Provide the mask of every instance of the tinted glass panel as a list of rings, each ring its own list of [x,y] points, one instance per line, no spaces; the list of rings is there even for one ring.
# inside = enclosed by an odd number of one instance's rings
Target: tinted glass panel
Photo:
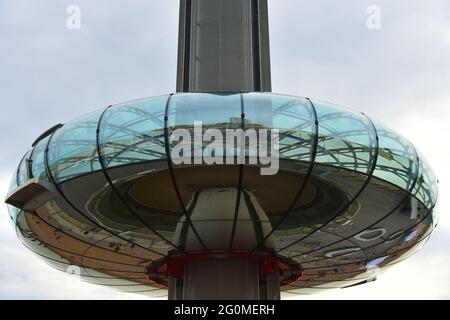
[[[22,210],[16,207],[11,205],[7,205],[9,214],[13,222],[14,220],[14,223],[17,219],[17,218],[21,211]]]
[[[39,142],[35,147],[33,151],[31,159],[32,171],[33,177],[39,177],[45,173],[45,151],[48,141],[49,137],[47,137]]]
[[[419,151],[419,162],[421,169],[421,173],[419,177],[420,183],[418,190],[415,194],[418,199],[423,202],[426,207],[430,208],[436,204],[438,193],[438,189],[437,180],[429,164],[424,156]]]
[[[19,213],[20,213],[20,209],[11,205],[7,205],[9,214],[12,220],[15,222]],[[11,179],[8,190],[8,194],[11,194],[17,187],[17,171],[14,171],[14,173]]]
[[[8,194],[12,193],[17,187],[17,170],[15,170],[11,178],[8,189]]]
[[[314,111],[312,106],[307,99],[294,97],[256,93],[243,94],[246,128],[253,128],[258,129],[262,128],[277,129],[279,130],[280,159],[293,159],[298,160],[311,161],[312,149],[314,139],[315,127],[315,120]]]
[[[253,156],[258,156],[260,161],[257,166],[246,166],[243,173],[243,186],[245,190],[252,192],[265,213],[261,219],[270,221],[271,225],[266,231],[266,235],[279,225],[286,215],[287,211],[295,200],[298,193],[305,183],[307,173],[311,165],[316,128],[314,111],[312,106],[307,99],[289,96],[285,96],[263,93],[244,93],[243,100],[245,119],[245,130],[256,130],[258,137],[258,154]],[[261,162],[267,154],[269,161]],[[268,171],[264,171],[260,166],[266,167]],[[262,133],[267,133],[267,140]],[[268,172],[272,174],[262,175]],[[276,135],[274,128],[278,131]],[[280,159],[279,163],[276,158]]]
[[[376,135],[375,130],[368,118],[363,115],[344,108],[322,102],[312,101],[315,107],[317,112],[319,124],[319,136],[318,151],[316,159],[318,163],[340,167],[365,173],[369,173],[374,160],[376,144]]]
[[[27,181],[29,177],[28,176],[28,161],[30,153],[30,151],[29,150],[22,160],[19,166],[18,178],[18,182],[19,186]]]
[[[174,142],[173,130],[178,129],[176,133],[178,137],[175,141],[178,146],[186,145],[183,150],[176,149],[172,150],[172,158],[177,165],[182,156],[184,158],[196,157],[196,164],[203,163],[200,158],[205,150],[215,157],[223,157],[225,154],[225,147],[226,129],[238,129],[242,128],[241,110],[241,95],[238,93],[194,93],[192,94],[178,94],[172,97],[168,112],[168,123],[170,139]],[[198,139],[202,139],[201,134],[204,138],[207,129],[211,136],[210,141],[200,140],[200,143],[195,143]],[[221,146],[213,149],[210,145],[211,141],[215,141]],[[202,124],[194,132],[194,123]],[[235,154],[239,154],[240,150],[234,149],[229,149]],[[184,141],[184,136],[189,137],[189,140]],[[175,148],[175,142],[170,146]],[[183,134],[182,140],[178,135]]]
[[[164,117],[168,96],[163,96],[154,98],[133,101],[112,107],[105,112],[100,127],[100,141],[102,154],[106,167],[111,167],[144,161],[166,159],[164,139]]]
[[[97,152],[96,133],[99,118],[102,110],[94,113],[87,115],[65,125],[55,133],[50,142],[48,154],[49,162],[49,166],[54,178],[58,182],[62,182],[68,179],[87,173],[100,169]]]
[[[412,144],[401,136],[388,129],[379,123],[375,123],[379,139],[379,151],[376,169],[373,175],[394,184],[406,190],[411,190],[418,174],[418,164],[416,152]]]

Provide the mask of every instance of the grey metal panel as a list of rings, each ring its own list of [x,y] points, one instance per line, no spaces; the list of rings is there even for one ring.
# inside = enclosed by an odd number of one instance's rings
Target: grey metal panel
[[[187,63],[188,56],[187,55],[186,48],[190,48],[189,39],[189,32],[187,35],[186,31],[190,23],[190,13],[186,11],[191,7],[191,0],[180,0],[179,26],[178,45],[177,71],[177,92],[184,92],[183,88],[185,87],[185,66]]]
[[[177,92],[214,91],[232,91],[236,90],[251,91],[270,91],[270,63],[267,8],[267,0],[181,0],[180,7],[180,19],[177,86]]]
[[[271,76],[270,53],[269,32],[268,9],[268,4],[267,0],[259,0],[258,12],[259,22],[259,37],[260,65],[261,75],[260,73],[261,81],[261,91],[267,92],[271,92],[272,88],[271,83]]]
[[[206,260],[192,260],[185,266],[183,296],[184,300],[229,300],[233,299],[242,300],[259,300],[259,269],[257,261],[253,260],[239,259],[208,259]]]
[[[229,248],[230,236],[232,234],[233,222],[238,191],[236,187],[223,187],[221,188],[206,188],[194,195],[190,202],[193,206],[189,208],[190,214],[190,219],[195,227],[198,236],[206,243],[209,250],[225,250]],[[250,250],[255,247],[258,238],[263,238],[263,235],[268,233],[270,229],[270,223],[268,218],[255,196],[249,191],[245,190],[240,200],[239,207],[239,215],[236,221],[235,227],[236,235],[234,238],[235,249],[242,250]],[[175,235],[178,245],[188,251],[197,251],[202,250],[202,246],[188,223],[186,223],[186,218],[182,217],[177,227]],[[267,237],[266,245],[270,247],[274,245],[273,241],[273,237]],[[210,206],[212,202],[215,206]]]
[[[260,300],[280,300],[281,299],[280,288],[280,276],[279,272],[276,272],[272,273],[266,274],[265,285],[260,289],[265,291],[266,295],[263,299],[262,294],[261,292],[260,296]]]

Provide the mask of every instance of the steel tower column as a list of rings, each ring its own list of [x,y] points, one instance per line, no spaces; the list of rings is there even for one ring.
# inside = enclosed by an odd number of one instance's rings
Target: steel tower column
[[[272,300],[280,298],[280,274],[286,275],[286,270],[282,265],[289,265],[274,256],[270,248],[274,246],[273,237],[269,238],[266,243],[267,248],[259,252],[250,252],[257,243],[257,239],[263,236],[269,229],[268,218],[258,202],[257,198],[249,191],[245,191],[245,196],[240,198],[240,212],[234,244],[230,249],[229,244],[238,190],[233,187],[223,187],[219,188],[207,188],[199,191],[195,198],[190,209],[190,219],[198,222],[198,231],[203,241],[211,250],[205,251],[194,235],[184,216],[179,222],[175,234],[177,244],[184,248],[182,252],[171,252],[168,258],[151,265],[147,268],[147,273],[152,278],[157,279],[158,270],[162,270],[168,275],[169,299],[180,300],[216,299],[231,300]],[[283,273],[280,268],[284,268]]]
[[[271,91],[270,59],[267,0],[180,0],[180,13],[178,59],[177,92],[218,91]]]
[[[177,92],[246,91],[271,91],[270,61],[267,0],[180,0],[180,13],[178,59]],[[231,253],[227,258],[191,259],[178,268],[178,277],[171,276],[169,280],[169,299],[237,299],[268,300],[280,298],[280,276],[277,270],[269,273],[265,272],[266,267],[259,261]],[[215,244],[216,248],[223,246],[224,250],[229,249],[228,227],[221,221],[215,221],[219,215],[213,207],[204,212],[191,214],[196,218],[199,214],[202,219],[211,221],[206,234],[201,234],[204,241]],[[251,246],[237,236],[234,249],[240,251],[249,251]],[[227,236],[222,245],[219,235],[212,230],[222,230]],[[185,252],[195,252],[202,249],[188,244]],[[234,206],[230,206],[229,219],[233,220]],[[172,270],[175,262],[170,263]],[[253,231],[248,230],[247,235]],[[229,203],[235,203],[235,199]]]

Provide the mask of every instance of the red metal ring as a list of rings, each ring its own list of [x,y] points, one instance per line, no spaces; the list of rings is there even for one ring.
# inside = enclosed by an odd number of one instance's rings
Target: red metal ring
[[[279,270],[280,274],[280,285],[284,286],[295,281],[303,275],[303,268],[297,262],[282,256],[277,255],[270,249],[259,251],[253,253],[245,251],[230,251],[190,252],[188,253],[176,251],[170,251],[169,256],[153,262],[145,269],[146,276],[151,280],[161,285],[168,286],[169,277],[182,278],[185,264],[192,260],[207,259],[218,259],[235,258],[257,260],[260,264],[260,273],[263,274],[273,273]]]

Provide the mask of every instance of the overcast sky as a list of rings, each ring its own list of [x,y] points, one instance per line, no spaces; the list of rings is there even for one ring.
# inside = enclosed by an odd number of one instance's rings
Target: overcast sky
[[[305,1],[293,0],[269,0],[273,91],[329,101],[362,111],[387,124],[406,136],[425,154],[440,181],[440,224],[427,245],[416,255],[380,276],[376,282],[359,287],[332,291],[307,297],[313,299],[406,299],[450,298],[450,258],[449,175],[450,152],[448,146],[450,115],[450,0],[348,0],[344,1],[326,0]],[[89,111],[127,100],[173,92],[175,88],[178,21],[178,0],[44,0],[0,0],[0,126],[2,156],[0,160],[0,193],[6,195],[8,182],[21,157],[37,136],[56,123],[67,122]],[[78,298],[97,299],[142,298],[137,295],[126,295],[107,288],[82,283],[49,267],[20,244],[11,227],[5,205],[0,208],[0,299]],[[77,4],[81,10],[81,30],[67,29],[67,6]],[[367,29],[367,7],[377,5],[381,11],[380,29]]]

